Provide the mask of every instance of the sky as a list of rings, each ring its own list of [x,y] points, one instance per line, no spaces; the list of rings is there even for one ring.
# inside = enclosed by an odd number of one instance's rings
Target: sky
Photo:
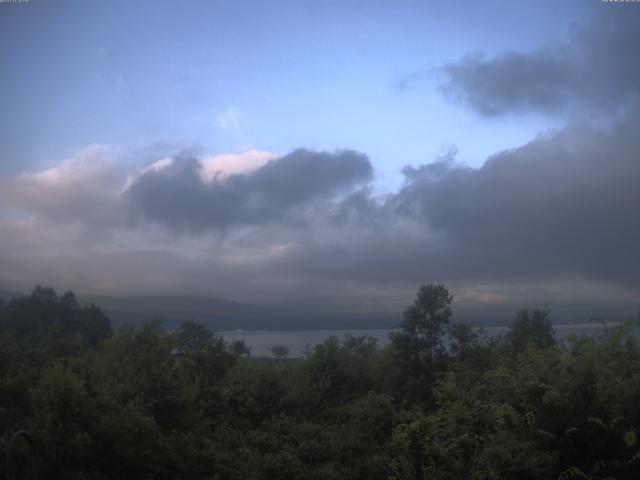
[[[460,304],[478,305],[599,300],[640,302],[640,157],[639,121],[640,65],[636,52],[640,36],[640,3],[591,1],[471,2],[412,1],[166,2],[31,0],[0,5],[0,288],[25,291],[39,283],[83,293],[204,295],[251,302],[302,303],[352,311],[394,310],[407,303],[421,283],[446,283]]]

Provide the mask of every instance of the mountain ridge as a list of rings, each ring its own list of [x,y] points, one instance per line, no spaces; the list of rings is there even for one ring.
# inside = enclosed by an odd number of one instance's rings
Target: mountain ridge
[[[292,304],[254,304],[213,297],[190,295],[142,295],[120,296],[96,294],[82,294],[77,296],[80,304],[94,304],[100,307],[111,320],[115,328],[124,325],[137,326],[149,320],[160,319],[167,328],[175,328],[185,320],[196,320],[218,331],[247,330],[309,330],[385,329],[398,327],[403,312],[354,311],[329,305],[300,303]],[[551,304],[551,318],[555,324],[583,323],[595,318],[602,318],[608,321],[618,321],[637,317],[640,308],[640,304],[613,302],[575,302]],[[454,306],[453,323],[469,323],[475,326],[503,326],[509,324],[519,309],[526,308],[543,308],[544,304],[532,303],[518,305],[509,304],[471,306],[467,305]],[[0,289],[0,298],[7,302],[16,297],[27,296],[23,293]]]

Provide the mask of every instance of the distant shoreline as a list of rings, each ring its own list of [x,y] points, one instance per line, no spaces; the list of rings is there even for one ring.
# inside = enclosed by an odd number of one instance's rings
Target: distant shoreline
[[[384,329],[377,328],[302,330],[232,330],[218,331],[217,333],[229,341],[244,341],[251,351],[251,357],[271,357],[270,347],[276,345],[288,347],[290,357],[301,357],[307,349],[323,343],[331,336],[335,336],[341,339],[348,335],[360,336],[365,335],[375,338],[379,347],[385,347],[389,342],[389,333],[399,330],[399,327]],[[622,322],[612,321],[604,324],[597,322],[591,322],[578,324],[561,323],[553,324],[556,339],[561,340],[574,335],[594,335],[604,328],[620,326]],[[509,325],[499,326],[471,326],[476,331],[483,331],[489,338],[498,335],[507,329]]]

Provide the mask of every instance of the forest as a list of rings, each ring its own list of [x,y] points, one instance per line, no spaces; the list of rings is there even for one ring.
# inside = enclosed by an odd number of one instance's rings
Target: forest
[[[635,319],[592,336],[555,341],[550,309],[516,311],[511,326],[500,336],[490,338],[466,325],[453,322],[452,296],[443,285],[422,285],[387,347],[380,348],[372,337],[358,336],[333,337],[309,349],[302,358],[287,358],[286,349],[273,348],[274,358],[255,358],[242,342],[231,343],[202,324],[187,319],[176,330],[168,330],[158,321],[115,330],[99,307],[80,305],[72,291],[59,295],[51,288],[37,286],[29,296],[0,304],[0,471],[5,472],[5,451],[12,433],[24,429],[32,435],[40,478],[77,480],[130,479],[474,479],[636,479],[640,477],[640,356]],[[30,478],[30,451],[23,444],[16,452],[16,478]]]

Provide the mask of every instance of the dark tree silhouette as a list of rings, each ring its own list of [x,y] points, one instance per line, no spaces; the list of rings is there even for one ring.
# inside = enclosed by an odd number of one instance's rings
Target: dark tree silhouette
[[[277,345],[273,345],[268,348],[269,352],[277,359],[275,360],[280,360],[285,358],[289,355],[289,351],[290,351],[288,346],[279,344],[275,344]]]
[[[426,284],[420,287],[413,304],[407,307],[403,314],[403,320],[400,325],[402,330],[391,335],[392,342],[403,381],[414,394],[416,400],[425,400],[428,404],[432,398],[431,391],[435,381],[437,365],[443,358],[445,351],[443,340],[444,329],[452,315],[452,311],[450,307],[453,297],[443,285]]]
[[[547,309],[537,309],[530,311],[526,309],[521,309],[514,319],[505,337],[508,345],[516,352],[522,352],[530,343],[539,348],[546,348],[555,345],[554,333],[550,319],[551,310]]]

